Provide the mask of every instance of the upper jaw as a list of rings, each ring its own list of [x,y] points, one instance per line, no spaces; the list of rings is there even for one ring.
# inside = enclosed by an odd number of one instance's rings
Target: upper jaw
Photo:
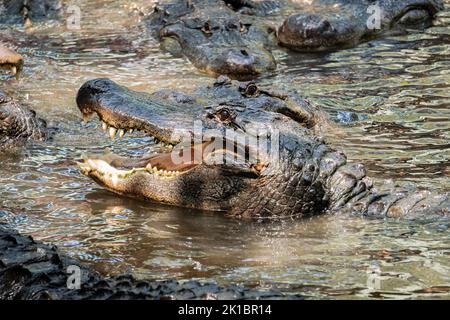
[[[113,140],[117,134],[121,137],[127,132],[142,131],[158,140],[162,141],[167,144],[175,145],[181,141],[180,133],[189,134],[184,128],[194,128],[195,115],[202,107],[197,105],[187,106],[180,111],[180,106],[175,103],[168,102],[153,95],[142,93],[133,92],[124,87],[118,85],[107,79],[97,79],[86,82],[80,89],[77,96],[77,104],[85,120],[87,120],[94,114],[98,115],[104,129]]]

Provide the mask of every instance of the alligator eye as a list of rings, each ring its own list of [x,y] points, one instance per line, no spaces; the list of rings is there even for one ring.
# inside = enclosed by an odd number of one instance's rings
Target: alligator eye
[[[260,92],[258,88],[255,83],[251,82],[244,87],[240,87],[239,89],[241,92],[241,94],[247,97],[255,97],[259,96]]]
[[[216,115],[220,121],[224,122],[228,122],[228,121],[232,120],[232,116],[229,110],[227,109],[220,109],[216,114]]]
[[[209,22],[205,22],[205,23],[201,30],[203,31],[201,32],[205,32],[204,33],[209,35],[213,33],[212,32],[211,26]]]

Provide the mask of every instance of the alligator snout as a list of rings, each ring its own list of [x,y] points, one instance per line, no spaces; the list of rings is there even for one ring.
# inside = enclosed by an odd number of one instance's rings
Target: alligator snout
[[[286,47],[299,51],[320,51],[328,49],[339,43],[340,39],[340,35],[330,19],[314,14],[303,13],[289,16],[279,29],[279,42]]]
[[[210,61],[206,62],[205,69],[208,73],[215,75],[228,75],[230,78],[242,80],[249,79],[276,68],[275,60],[271,53],[265,49],[251,48],[253,49],[245,48],[225,48],[215,52],[211,52],[210,57]]]

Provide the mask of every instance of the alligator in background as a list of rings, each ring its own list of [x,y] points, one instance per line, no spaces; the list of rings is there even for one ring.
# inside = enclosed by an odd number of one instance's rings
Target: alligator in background
[[[98,114],[104,130],[113,138],[135,130],[142,131],[165,144],[160,153],[129,158],[110,154],[103,156],[87,156],[80,165],[81,172],[115,193],[142,198],[177,206],[225,212],[232,217],[259,219],[312,216],[326,212],[344,212],[373,217],[384,217],[449,215],[450,193],[437,194],[429,191],[394,189],[382,190],[375,188],[363,165],[348,163],[344,154],[327,145],[317,133],[327,131],[326,123],[320,109],[293,93],[285,94],[259,88],[252,82],[244,83],[233,82],[225,77],[220,77],[213,86],[200,89],[191,95],[165,90],[150,94],[132,91],[107,79],[90,80],[80,88],[77,97],[77,104],[85,119]],[[268,139],[263,143],[257,132],[266,132]],[[226,161],[209,161],[216,156],[223,157]],[[203,131],[195,134],[196,127]],[[235,136],[229,136],[230,130]]]
[[[408,28],[420,29],[430,26],[436,13],[444,8],[441,0],[315,0],[299,3],[287,0],[273,1],[231,0],[173,0],[157,4],[148,18],[148,25],[160,42],[162,48],[176,56],[185,56],[199,69],[214,76],[226,75],[234,79],[251,79],[276,69],[276,62],[270,50],[278,44],[293,50],[309,52],[335,50],[354,46],[361,42],[387,34],[397,33]],[[375,20],[374,5],[378,5],[380,16],[379,23]],[[266,24],[267,16],[273,17],[272,22]]]
[[[276,64],[269,47],[271,38],[276,33],[274,29],[256,22],[252,17],[240,15],[234,11],[222,0],[174,0],[176,1],[156,6],[148,18],[148,24],[151,30],[161,43],[161,47],[175,56],[185,56],[194,66],[203,71],[214,76],[225,75],[238,79],[250,79],[276,68]],[[230,1],[236,3],[239,1]]]
[[[30,237],[26,237],[8,229],[0,223],[0,300],[55,300],[116,299],[124,300],[157,299],[171,300],[176,299],[269,299],[302,298],[294,295],[288,297],[277,291],[260,291],[239,286],[221,287],[214,283],[200,283],[196,281],[189,281],[181,283],[175,280],[156,281],[142,280],[137,280],[130,275],[123,275],[106,278],[84,266],[78,261],[61,254],[56,247],[36,242]],[[76,272],[75,267],[79,267],[81,272],[80,288],[69,288],[68,284],[73,286],[77,284],[68,277]],[[68,269],[69,265],[73,269]]]
[[[48,19],[53,19],[57,17],[61,8],[61,2],[58,0],[0,0],[0,23],[27,24]]]

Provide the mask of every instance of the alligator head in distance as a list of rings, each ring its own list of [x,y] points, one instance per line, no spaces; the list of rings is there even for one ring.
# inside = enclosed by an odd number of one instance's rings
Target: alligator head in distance
[[[360,43],[380,36],[380,35],[402,31],[408,28],[422,29],[431,25],[433,19],[436,13],[444,8],[442,0],[313,0],[311,4],[299,12],[288,17],[278,30],[278,37],[280,44],[293,50],[307,52],[335,50],[354,46]]]
[[[197,68],[213,76],[226,75],[235,79],[252,79],[266,72],[274,70],[276,66],[275,60],[270,50],[271,38],[274,34],[274,30],[257,22],[255,19],[238,14],[223,1],[211,0],[177,0],[167,4],[155,6],[154,10],[149,17],[149,26],[161,43],[162,48],[176,56],[184,56]]]

